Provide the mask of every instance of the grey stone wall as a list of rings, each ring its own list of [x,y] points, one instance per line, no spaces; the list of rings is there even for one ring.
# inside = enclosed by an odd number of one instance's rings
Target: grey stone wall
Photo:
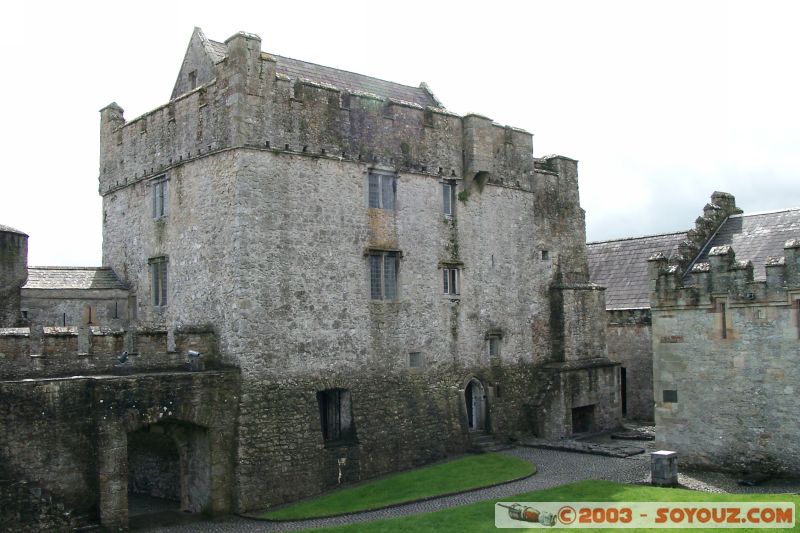
[[[234,430],[239,392],[237,374],[230,372],[186,372],[120,377],[77,378],[17,381],[0,381],[0,490],[3,526],[11,530],[47,527],[57,513],[74,517],[56,524],[86,525],[98,522],[110,528],[127,526],[127,434],[153,424],[175,421],[207,429],[208,447],[205,453],[193,454],[205,459],[212,480],[205,509],[212,513],[231,510],[232,503]],[[38,489],[33,493],[11,487],[8,481]],[[46,494],[47,502],[35,502],[36,493]],[[42,514],[33,517],[30,509],[38,509]],[[196,464],[191,470],[201,470]]]
[[[609,359],[620,364],[620,369],[624,368],[626,372],[626,411],[625,416],[629,419],[640,421],[654,421],[652,337],[650,309],[607,311],[608,320],[606,334]]]
[[[124,368],[131,372],[138,372],[151,370],[186,369],[187,350],[199,351],[207,368],[220,367],[216,334],[206,331],[179,331],[174,334],[178,351],[167,349],[167,332],[163,330],[130,332],[94,327],[69,327],[21,328],[0,328],[0,379],[13,379],[109,373],[114,372],[122,351],[129,351],[129,356]]]
[[[617,423],[619,405],[613,393],[613,366],[605,357],[602,291],[588,285],[583,212],[579,205],[576,161],[560,157],[533,160],[530,134],[473,114],[463,118],[448,112],[366,94],[343,95],[342,89],[301,80],[294,83],[275,74],[274,63],[254,36],[240,33],[228,40],[229,56],[215,66],[216,79],[133,121],[125,122],[118,105],[103,109],[100,188],[104,204],[104,259],[132,288],[139,327],[171,331],[211,323],[217,330],[222,361],[239,366],[243,380],[238,435],[238,509],[249,510],[319,492],[339,479],[353,481],[430,461],[465,448],[467,440],[463,388],[473,375],[485,383],[492,430],[504,437],[535,431],[556,436],[570,435],[569,411],[574,404],[596,403],[600,429]],[[323,443],[316,393],[332,387],[350,390],[358,442],[341,448]],[[397,300],[370,299],[369,249],[400,252]],[[372,168],[397,173],[396,210],[368,208],[368,173]],[[148,258],[168,257],[168,306],[153,306]],[[552,285],[559,285],[560,340],[570,350],[570,369],[553,362]],[[167,215],[154,220],[151,208],[153,181],[167,179]],[[459,297],[442,295],[442,269],[447,265],[462,269]],[[442,215],[442,181],[456,181],[460,193],[453,218]],[[181,93],[183,76],[195,66],[193,43],[175,87]],[[410,352],[422,353],[423,368],[408,370]],[[500,355],[489,358],[489,338],[500,339]],[[576,389],[594,386],[591,398]],[[168,350],[179,344],[169,335]],[[556,401],[560,409],[541,409]]]
[[[26,324],[38,326],[75,326],[88,324],[89,316],[87,307],[91,307],[91,325],[113,328],[125,328],[129,322],[128,309],[128,291],[116,290],[100,290],[84,289],[80,290],[58,289],[22,289],[20,307],[27,315]]]
[[[682,463],[738,471],[760,471],[797,474],[800,470],[800,427],[797,423],[797,384],[800,377],[800,333],[797,313],[800,294],[800,271],[797,260],[800,240],[787,241],[784,257],[772,259],[767,264],[767,281],[753,282],[751,263],[737,261],[729,246],[711,250],[711,264],[697,264],[693,270],[695,285],[685,287],[680,284],[680,272],[663,264],[663,260],[656,258],[651,262],[654,291],[653,324],[655,413],[657,445],[680,452]]]
[[[20,287],[24,284],[27,278],[27,235],[10,231],[3,231],[0,226],[0,327],[16,327],[22,325],[22,317],[20,313],[21,295]]]

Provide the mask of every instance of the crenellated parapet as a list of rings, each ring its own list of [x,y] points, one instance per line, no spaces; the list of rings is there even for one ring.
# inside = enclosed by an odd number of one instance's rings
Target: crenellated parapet
[[[729,245],[715,246],[708,251],[708,262],[696,262],[686,274],[678,264],[670,264],[663,253],[657,253],[648,259],[651,284],[651,307],[656,308],[692,306],[711,306],[714,298],[725,297],[731,305],[762,305],[768,303],[786,303],[800,288],[800,239],[789,239],[784,246],[784,255],[770,257],[765,261],[766,280],[755,280],[752,261],[737,259],[733,247]]]
[[[121,107],[115,103],[101,109],[100,194],[161,174],[171,168],[215,152],[244,147],[387,165],[396,169],[464,179],[467,187],[475,180],[481,188],[486,183],[531,190],[533,177],[532,135],[524,130],[498,124],[488,118],[474,113],[462,117],[443,108],[426,85],[420,86],[431,106],[346,86],[346,76],[336,84],[328,81],[288,75],[278,69],[276,57],[261,51],[261,38],[241,31],[223,43],[212,44],[196,29],[170,102],[127,122]]]
[[[94,326],[65,326],[67,327],[0,328],[0,380],[69,376],[79,374],[106,374],[120,371],[119,359],[123,352],[128,352],[128,357],[121,369],[128,372],[186,369],[188,350],[201,353],[205,365],[212,367],[218,364],[218,342],[216,334],[208,328],[181,328],[175,332],[175,350],[168,349],[167,330],[144,330],[132,331]]]

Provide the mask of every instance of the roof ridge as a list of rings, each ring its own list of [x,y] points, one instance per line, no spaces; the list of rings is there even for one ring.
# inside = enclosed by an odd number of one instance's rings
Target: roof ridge
[[[418,86],[413,86],[386,79],[376,77],[349,70],[304,60],[267,52],[270,55],[274,57],[288,59],[301,62],[306,63],[320,67],[327,68],[356,75],[361,76],[386,83],[389,83],[413,89],[421,90],[425,90]]]
[[[626,237],[614,239],[610,239],[601,241],[591,241],[586,243],[586,245],[598,244],[602,244],[612,242],[629,241],[634,240],[643,239],[673,235],[684,234],[688,233],[689,230],[682,230],[684,231],[679,231],[662,233],[646,235],[634,237]]]
[[[754,216],[779,213],[783,212],[796,211],[800,210],[800,207],[793,207],[789,208],[786,208],[771,210],[760,211],[751,213],[743,213],[730,215],[729,218],[741,218],[749,216]]]

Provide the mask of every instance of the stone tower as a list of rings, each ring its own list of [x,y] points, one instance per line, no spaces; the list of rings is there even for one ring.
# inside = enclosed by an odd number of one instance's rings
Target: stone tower
[[[28,274],[27,266],[28,236],[20,231],[0,224],[0,327],[15,327],[19,325],[22,319],[20,312],[20,287],[25,284]]]

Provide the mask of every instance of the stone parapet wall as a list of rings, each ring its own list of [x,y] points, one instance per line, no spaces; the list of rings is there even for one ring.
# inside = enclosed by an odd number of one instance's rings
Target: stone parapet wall
[[[187,361],[187,351],[191,349],[200,352],[206,364],[212,367],[219,363],[216,336],[213,332],[196,330],[180,331],[175,334],[177,351],[167,350],[167,334],[166,330],[130,332],[94,327],[69,327],[47,327],[38,329],[22,328],[10,328],[0,329],[0,379],[15,379],[39,377],[54,377],[81,374],[113,373],[119,370],[115,367],[123,351],[129,351],[129,356],[124,369],[129,372],[147,370],[185,368]]]

